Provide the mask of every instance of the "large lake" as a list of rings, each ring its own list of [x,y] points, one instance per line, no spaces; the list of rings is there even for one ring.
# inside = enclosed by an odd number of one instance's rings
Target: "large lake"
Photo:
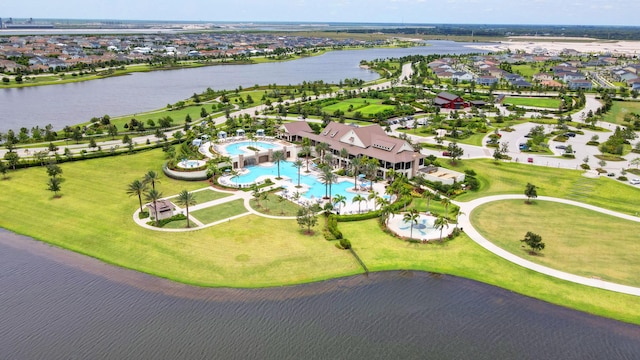
[[[433,41],[429,46],[412,48],[335,51],[319,56],[293,61],[250,65],[223,65],[192,69],[150,72],[70,84],[22,88],[0,89],[0,131],[11,129],[16,131],[21,127],[43,126],[51,123],[56,129],[87,121],[93,117],[127,115],[159,108],[202,92],[208,88],[216,90],[271,84],[298,84],[304,81],[322,80],[326,82],[336,83],[346,78],[358,78],[369,81],[378,78],[377,74],[359,67],[359,61],[403,56],[414,54],[459,54],[479,51],[466,46],[470,44],[444,41]]]
[[[289,287],[255,290],[209,289],[190,287],[107,265],[95,260],[0,230],[0,353],[2,359],[399,359],[637,359],[640,355],[640,327],[592,316],[514,294],[508,291],[460,278],[415,272],[389,272]]]

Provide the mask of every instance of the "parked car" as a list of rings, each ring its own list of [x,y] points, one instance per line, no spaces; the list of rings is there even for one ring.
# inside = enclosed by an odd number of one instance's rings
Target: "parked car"
[[[608,173],[607,176],[609,177],[613,177],[616,175],[613,173]]]
[[[629,182],[631,183],[629,184],[636,185],[640,184],[640,179],[638,178],[634,178],[630,180]]]
[[[523,151],[527,151],[529,149],[526,143],[520,143],[519,146],[519,150]]]
[[[568,132],[564,134],[568,137],[575,137],[576,135],[577,134],[572,132]]]
[[[527,159],[528,163],[533,163],[534,161],[535,160],[531,157],[530,157]]]
[[[443,151],[442,154],[442,156],[446,156],[446,157],[450,156],[450,152],[447,151]]]
[[[566,146],[564,145],[556,145],[555,148],[558,149],[562,149],[562,150],[566,149]]]

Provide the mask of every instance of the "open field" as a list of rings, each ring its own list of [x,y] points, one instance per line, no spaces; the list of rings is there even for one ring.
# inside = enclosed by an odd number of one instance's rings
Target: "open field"
[[[544,201],[535,201],[529,205],[520,200],[494,202],[480,206],[472,212],[471,218],[475,228],[484,236],[499,246],[520,257],[556,269],[587,277],[596,277],[607,281],[634,286],[640,286],[640,280],[637,276],[640,271],[640,244],[637,240],[637,235],[640,231],[640,223],[629,221],[568,205]],[[546,246],[539,256],[528,255],[528,251],[519,240],[523,239],[528,230],[540,235]]]
[[[603,120],[611,123],[620,125],[629,124],[624,122],[625,115],[633,113],[640,115],[640,101],[614,101],[610,111],[603,116]]]
[[[502,194],[523,194],[525,186],[528,182],[537,186],[538,196],[549,196],[563,198],[568,198],[584,177],[582,175],[583,171],[562,169],[518,163],[495,162],[489,159],[461,160],[454,169],[458,171],[463,171],[467,169],[474,170],[481,187],[480,191],[463,194],[454,200],[459,201],[468,201],[479,197]],[[640,197],[640,189],[624,184],[606,177],[595,178],[593,188],[582,201],[589,204],[632,215],[638,211],[637,201]]]
[[[345,237],[350,240],[356,252],[371,271],[398,270],[420,270],[459,276],[502,287],[521,294],[541,299],[558,305],[581,309],[592,313],[638,324],[640,320],[640,307],[636,296],[618,294],[599,289],[578,285],[537,273],[501,259],[478,245],[463,234],[452,241],[426,245],[407,242],[390,236],[382,232],[376,219],[360,222],[339,223],[339,226]]]
[[[550,98],[534,97],[530,98],[522,97],[506,97],[503,102],[505,104],[509,104],[519,106],[533,107],[554,109],[558,109],[561,103],[559,99]]]
[[[199,210],[190,212],[190,215],[202,222],[202,223],[207,224],[238,215],[242,214],[247,212],[247,209],[244,207],[243,200],[235,200]]]

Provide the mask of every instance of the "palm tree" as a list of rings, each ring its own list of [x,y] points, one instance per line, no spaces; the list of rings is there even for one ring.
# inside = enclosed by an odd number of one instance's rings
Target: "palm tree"
[[[404,223],[409,222],[410,224],[410,238],[414,238],[412,236],[413,225],[418,223],[418,220],[420,216],[419,212],[415,209],[411,209],[410,211],[404,214],[403,219]]]
[[[320,161],[323,162],[324,162],[324,155],[327,149],[328,150],[330,145],[324,142],[319,142],[321,143],[316,144],[315,148],[316,152],[320,157]]]
[[[367,200],[374,200],[374,211],[376,210],[376,206],[377,200],[379,197],[379,193],[377,192],[372,189],[369,191],[369,195],[367,196]]]
[[[430,205],[430,201],[436,196],[431,191],[427,190],[425,190],[421,196],[427,200],[427,204],[425,212],[425,214],[429,213]]]
[[[340,156],[343,160],[340,162],[344,161],[344,163],[348,163],[349,155],[349,153],[347,149],[346,148],[342,148],[340,151]],[[343,166],[344,168],[344,165]]]
[[[239,187],[237,181],[237,180],[239,176],[239,172],[237,170],[233,169],[230,172],[231,179],[236,179],[236,187]]]
[[[152,170],[150,170],[144,175],[144,180],[142,181],[146,184],[147,184],[151,183],[153,191],[154,189],[155,191],[155,183],[160,182],[158,173]]]
[[[394,212],[390,202],[387,199],[383,198],[379,198],[380,200],[379,205],[380,203],[380,222],[386,225],[388,224],[388,220],[391,214]]]
[[[341,194],[338,194],[334,196],[332,200],[333,206],[338,205],[339,212],[341,211],[341,207],[346,205],[346,198],[345,196]]]
[[[462,215],[466,215],[463,211],[459,210],[456,215],[456,222],[455,227],[456,231],[458,229],[459,221],[459,216]]]
[[[448,215],[448,208],[451,203],[451,200],[449,198],[443,197],[441,200],[441,204],[444,206],[445,210],[445,217],[449,216]]]
[[[361,202],[366,200],[361,194],[357,194],[353,197],[352,202],[353,203],[358,202],[359,206],[358,214],[359,213],[361,212]]]
[[[442,242],[442,234],[444,227],[447,227],[448,229],[449,222],[447,218],[442,216],[438,216],[438,217],[434,222],[434,228],[438,230],[440,230],[440,242]]]
[[[327,166],[331,168],[333,168],[334,155],[333,154],[329,152],[324,155],[324,159]]]
[[[363,158],[356,157],[351,160],[351,162],[350,167],[354,177],[354,185],[355,183],[354,191],[358,190],[357,182],[357,178],[359,174],[359,171],[363,164],[362,159]]]
[[[306,166],[306,171],[308,174],[309,170],[309,158],[311,150],[311,149],[310,145],[303,145],[301,151],[305,154]]]
[[[157,202],[157,201],[162,198],[162,194],[156,190],[154,189],[153,189],[148,191],[145,195],[145,201],[152,202],[153,202],[155,220],[156,224],[157,227],[159,223],[158,217]]]
[[[296,169],[297,167],[298,177],[298,182],[297,187],[300,187],[300,170],[303,165],[303,164],[302,160],[298,159],[293,163],[293,165]]]
[[[187,228],[190,228],[189,211],[189,207],[190,205],[194,205],[196,204],[196,200],[194,195],[186,190],[182,190],[178,195],[176,199],[176,201],[180,206],[184,206],[186,209],[187,224]]]
[[[365,164],[364,167],[364,171],[370,179],[370,189],[372,189],[373,184],[373,180],[375,179],[379,165],[379,163],[377,159],[368,159]]]
[[[323,167],[322,170],[322,174],[320,175],[320,179],[323,184],[325,184],[325,198],[331,198],[331,186],[335,179],[335,176],[329,167]],[[329,190],[328,195],[327,192],[328,188]]]
[[[131,183],[129,184],[127,189],[126,191],[129,196],[137,195],[139,199],[140,212],[143,212],[142,205],[142,195],[147,189],[147,185],[143,182],[137,179]]]
[[[281,179],[280,172],[280,162],[285,160],[285,155],[283,151],[279,150],[278,151],[274,151],[272,155],[272,161],[276,163],[277,164],[277,168],[278,174],[277,179]]]

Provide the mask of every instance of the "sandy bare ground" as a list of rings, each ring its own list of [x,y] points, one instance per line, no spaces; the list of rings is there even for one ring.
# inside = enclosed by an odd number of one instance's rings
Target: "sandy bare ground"
[[[567,38],[555,37],[551,38],[529,37],[515,37],[508,40],[487,45],[469,45],[469,47],[490,51],[504,51],[509,50],[513,52],[518,51],[522,51],[533,54],[535,49],[544,49],[546,54],[554,55],[559,53],[565,49],[572,49],[579,52],[630,56],[637,55],[640,50],[640,41],[615,41],[599,40],[584,38]]]

